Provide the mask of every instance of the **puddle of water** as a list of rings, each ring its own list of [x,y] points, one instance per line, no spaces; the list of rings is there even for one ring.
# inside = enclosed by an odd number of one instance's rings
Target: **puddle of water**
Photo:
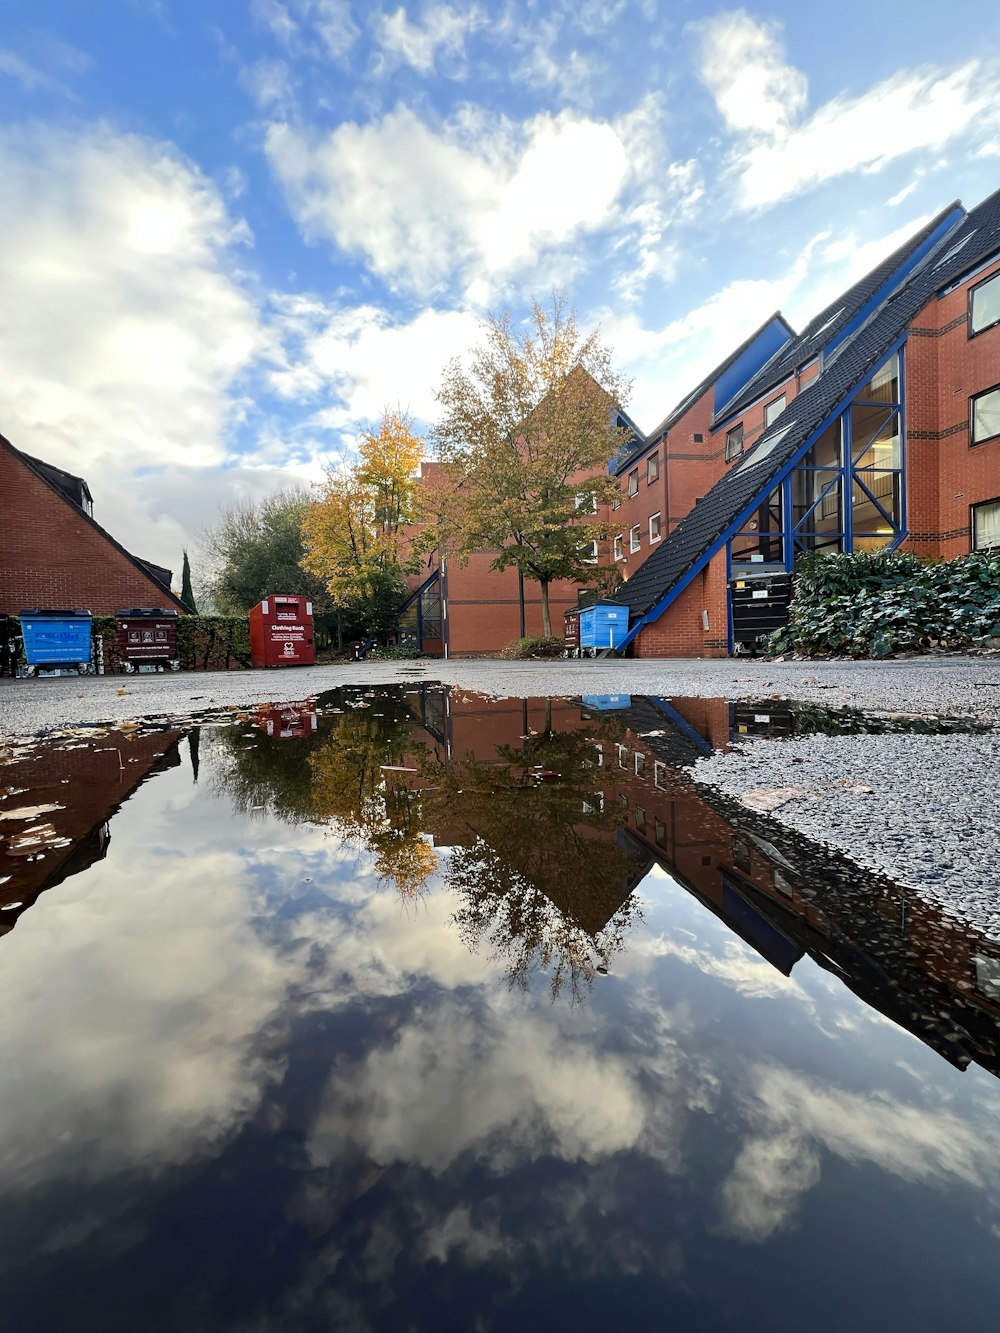
[[[172,722],[62,734],[0,765],[0,806],[37,812],[0,823],[0,837],[52,825],[38,851],[15,856],[0,842],[0,1059],[0,1182],[5,1311],[16,1329],[471,1329],[800,1327],[897,1327],[991,1327],[1000,1287],[995,1255],[1000,1218],[1000,948],[902,888],[878,880],[691,783],[685,764],[754,727],[799,735],[807,717],[785,706],[616,696],[492,701],[427,682],[388,689],[346,689],[300,703],[221,711],[191,730]]]

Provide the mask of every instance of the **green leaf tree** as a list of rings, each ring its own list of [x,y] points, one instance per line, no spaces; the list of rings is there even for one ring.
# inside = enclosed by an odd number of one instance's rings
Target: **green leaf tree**
[[[260,501],[239,501],[221,509],[216,524],[201,534],[203,561],[206,570],[202,588],[220,612],[230,615],[244,613],[266,597],[279,592],[310,597],[318,614],[329,606],[322,581],[306,572],[300,564],[305,553],[302,536],[302,519],[310,504],[309,492],[301,489],[285,489]]]
[[[548,588],[557,578],[592,583],[600,570],[592,561],[592,543],[607,536],[607,524],[590,517],[617,492],[617,483],[608,476],[608,464],[626,445],[628,436],[619,416],[631,385],[614,367],[611,350],[602,342],[599,329],[583,335],[563,293],[555,292],[547,308],[535,301],[528,329],[517,328],[508,314],[488,319],[482,343],[473,350],[467,366],[456,360],[447,367],[438,395],[443,411],[433,434],[446,481],[436,497],[439,510],[432,537],[446,550],[462,555],[476,550],[496,552],[493,568],[513,567],[539,584],[545,634],[552,634]]]
[[[197,614],[197,607],[191,581],[191,573],[188,552],[184,549],[183,554],[181,599],[193,614]]]

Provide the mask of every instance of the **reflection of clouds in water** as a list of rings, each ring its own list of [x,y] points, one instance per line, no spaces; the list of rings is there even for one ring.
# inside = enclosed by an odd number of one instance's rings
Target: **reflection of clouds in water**
[[[214,1144],[252,1111],[278,1062],[253,1050],[258,1033],[283,999],[291,966],[266,947],[251,924],[259,904],[246,888],[240,859],[221,854],[184,859],[184,876],[130,876],[106,867],[98,878],[72,882],[43,896],[4,944],[0,983],[0,1006],[17,1019],[0,1028],[0,1064],[18,1074],[0,1083],[0,1179],[29,1186],[57,1172],[99,1177],[115,1169],[180,1161]]]
[[[548,1153],[567,1160],[590,1160],[635,1146],[646,1122],[645,1101],[629,1063],[619,1055],[595,1050],[588,1042],[568,1039],[556,1023],[525,1012],[520,1004],[481,1004],[455,996],[417,1010],[390,1046],[373,1049],[358,1067],[333,1072],[308,1142],[313,1161],[327,1161],[349,1140],[380,1164],[403,1161],[441,1172],[471,1149],[497,1171]]]
[[[795,979],[784,976],[747,944],[728,933],[713,952],[702,942],[687,942],[688,932],[680,931],[669,934],[648,935],[635,941],[629,962],[630,969],[639,970],[642,959],[673,958],[723,983],[747,998],[760,998],[772,996],[793,997],[810,1005],[808,997]]]
[[[751,1134],[740,1149],[732,1169],[720,1191],[723,1230],[738,1238],[763,1242],[791,1219],[802,1196],[819,1182],[821,1151],[827,1151],[854,1165],[872,1163],[886,1173],[914,1184],[1000,1185],[1000,1131],[993,1116],[961,1119],[944,1106],[923,1108],[905,1104],[885,1093],[859,1094],[832,1088],[785,1068],[766,1066],[754,1069],[744,1103]]]

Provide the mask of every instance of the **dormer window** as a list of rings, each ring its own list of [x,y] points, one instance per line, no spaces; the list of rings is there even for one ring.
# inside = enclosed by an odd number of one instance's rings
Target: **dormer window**
[[[743,422],[727,431],[725,455],[726,462],[730,462],[741,454],[743,450],[744,432]]]
[[[773,400],[765,406],[764,413],[764,428],[766,429],[774,422],[784,409],[786,405],[786,396],[783,394]]]

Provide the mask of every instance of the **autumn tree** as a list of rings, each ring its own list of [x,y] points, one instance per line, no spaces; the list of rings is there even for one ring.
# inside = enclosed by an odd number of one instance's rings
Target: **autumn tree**
[[[409,532],[419,519],[417,474],[424,451],[423,441],[414,433],[412,419],[405,413],[386,411],[377,427],[369,429],[362,436],[356,460],[330,467],[315,499],[304,514],[302,524],[304,548],[303,567],[322,581],[335,607],[358,614],[366,632],[381,638],[394,629],[396,612],[406,593],[404,574],[410,569]]]
[[[475,550],[497,552],[492,567],[499,570],[512,566],[539,584],[545,634],[552,634],[548,587],[557,578],[591,583],[598,568],[592,562],[592,542],[606,536],[606,526],[594,517],[601,502],[609,501],[618,486],[608,475],[608,464],[628,442],[619,414],[631,386],[613,366],[612,354],[597,330],[583,335],[564,296],[556,291],[546,309],[535,301],[527,330],[516,327],[509,314],[490,318],[484,327],[484,338],[465,365],[457,360],[448,365],[438,396],[443,412],[433,434],[447,480],[434,534],[444,548],[463,555]]]

